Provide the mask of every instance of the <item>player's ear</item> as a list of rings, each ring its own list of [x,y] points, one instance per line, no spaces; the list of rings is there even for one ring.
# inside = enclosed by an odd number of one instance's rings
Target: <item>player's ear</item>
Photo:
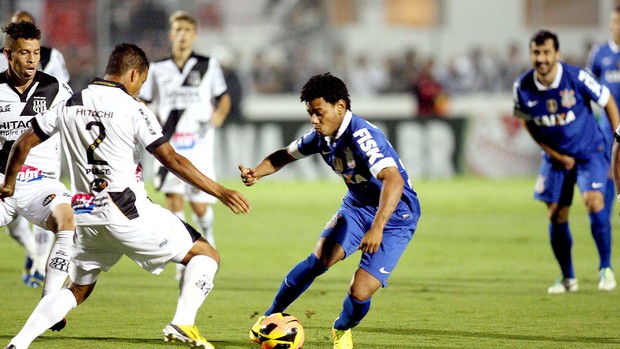
[[[11,56],[11,52],[10,49],[9,49],[5,47],[4,49],[3,47],[3,53],[5,57],[8,60],[6,61],[10,61]]]

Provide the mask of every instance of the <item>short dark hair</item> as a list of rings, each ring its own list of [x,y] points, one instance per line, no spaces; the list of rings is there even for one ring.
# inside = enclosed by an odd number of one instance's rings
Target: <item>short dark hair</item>
[[[109,58],[105,73],[111,75],[121,75],[132,69],[136,69],[141,73],[145,72],[149,66],[149,62],[143,50],[134,44],[124,43],[115,46],[115,47]]]
[[[21,21],[19,22],[12,22],[3,27],[2,30],[6,34],[5,41],[5,47],[9,49],[14,46],[18,39],[32,39],[41,40],[41,32],[39,28],[32,22]]]
[[[322,97],[327,102],[331,104],[335,104],[340,100],[344,100],[346,104],[346,109],[350,110],[351,106],[350,96],[349,95],[348,90],[344,82],[340,79],[332,75],[329,72],[324,74],[312,76],[302,88],[300,99],[303,102],[309,102]]]
[[[530,39],[530,44],[533,43],[537,45],[542,45],[546,42],[545,41],[549,39],[553,40],[554,49],[557,51],[559,50],[559,42],[558,38],[556,34],[550,31],[546,30],[540,30],[532,36],[531,41]]]

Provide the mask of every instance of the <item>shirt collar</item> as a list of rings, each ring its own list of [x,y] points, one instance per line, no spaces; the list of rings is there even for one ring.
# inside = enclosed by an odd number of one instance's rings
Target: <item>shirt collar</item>
[[[609,39],[608,44],[612,52],[617,53],[620,51],[620,47],[615,42],[613,38],[611,39]]]
[[[339,128],[335,137],[327,136],[324,137],[326,141],[332,142],[339,139],[343,134],[348,127],[351,121],[352,117],[352,112],[348,109],[343,118],[343,120]]]
[[[535,85],[540,91],[558,88],[562,77],[563,71],[563,67],[561,63],[557,61],[557,72],[553,82],[548,86],[546,86],[542,84],[537,80],[536,75],[537,77],[537,73],[534,69],[534,81]]]

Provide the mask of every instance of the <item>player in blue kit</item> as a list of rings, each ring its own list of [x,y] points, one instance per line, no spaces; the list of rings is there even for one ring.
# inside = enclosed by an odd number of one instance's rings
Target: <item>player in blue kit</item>
[[[514,85],[514,114],[521,118],[532,137],[543,149],[542,162],[535,188],[535,198],[547,204],[550,222],[549,229],[551,246],[563,275],[547,291],[552,294],[578,291],[578,284],[573,268],[571,252],[572,240],[568,219],[575,183],[579,187],[588,212],[591,224],[591,232],[599,252],[599,290],[610,291],[617,286],[611,266],[611,227],[609,215],[604,208],[604,194],[610,169],[610,147],[598,125],[591,106],[591,101],[604,108],[612,130],[618,127],[619,116],[617,106],[607,87],[601,84],[587,71],[560,61],[559,41],[554,33],[542,30],[536,33],[530,41],[530,56],[533,67],[518,78]]]
[[[378,289],[387,286],[387,280],[414,234],[420,214],[419,202],[408,175],[395,150],[387,140],[383,132],[369,122],[352,113],[347,87],[340,79],[328,74],[314,76],[303,86],[300,99],[305,102],[313,129],[287,147],[271,153],[254,168],[246,168],[240,165],[241,177],[246,186],[254,185],[258,179],[274,173],[293,161],[318,153],[335,173],[343,179],[348,188],[340,208],[323,229],[314,252],[294,267],[284,279],[271,306],[256,322],[249,334],[250,340],[258,342],[257,333],[264,318],[273,313],[282,312],[310,286],[316,277],[324,273],[334,264],[348,257],[358,250],[362,251],[361,260],[352,280],[348,294],[344,299],[343,308],[332,329],[335,349],[353,348],[351,329],[361,322],[369,310],[371,298]]]
[[[587,69],[602,83],[608,87],[617,105],[620,103],[620,6],[616,6],[611,15],[610,22],[610,29],[612,36],[607,42],[594,46],[590,52],[587,64]],[[610,176],[606,187],[605,198],[605,210],[611,215],[616,194],[615,188],[613,184],[613,180]],[[613,143],[613,130],[609,124],[608,120],[603,114],[599,119],[599,124],[610,147]]]

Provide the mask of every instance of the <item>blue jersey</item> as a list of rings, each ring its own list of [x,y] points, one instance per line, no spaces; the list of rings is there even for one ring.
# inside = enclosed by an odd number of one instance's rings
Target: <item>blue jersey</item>
[[[513,87],[514,109],[515,115],[533,124],[535,130],[546,145],[559,152],[573,157],[577,159],[586,159],[600,146],[604,143],[603,135],[597,124],[590,102],[592,101],[604,108],[610,97],[610,92],[608,88],[600,83],[586,70],[562,62],[558,64],[556,77],[552,84],[547,87],[536,81],[534,69],[530,69],[518,78]]]
[[[588,59],[587,67],[594,76],[597,79],[608,87],[617,104],[620,105],[620,48],[612,39],[607,42],[608,43],[597,45],[590,52]],[[613,131],[603,110],[599,124],[610,146],[613,141]]]
[[[414,217],[416,222],[420,213],[420,209],[417,195],[413,189],[410,179],[398,155],[381,130],[366,120],[348,111],[347,112],[335,138],[324,137],[313,130],[291,143],[288,149],[289,154],[298,159],[309,155],[318,153],[334,172],[342,178],[348,187],[348,191],[344,199],[355,206],[365,206],[378,207],[382,183],[376,176],[383,169],[389,167],[397,167],[405,182],[402,196],[397,209],[406,208]]]
[[[607,43],[598,45],[593,48],[589,56],[587,67],[594,76],[597,79],[608,87],[617,104],[620,105],[620,47],[611,40]]]

